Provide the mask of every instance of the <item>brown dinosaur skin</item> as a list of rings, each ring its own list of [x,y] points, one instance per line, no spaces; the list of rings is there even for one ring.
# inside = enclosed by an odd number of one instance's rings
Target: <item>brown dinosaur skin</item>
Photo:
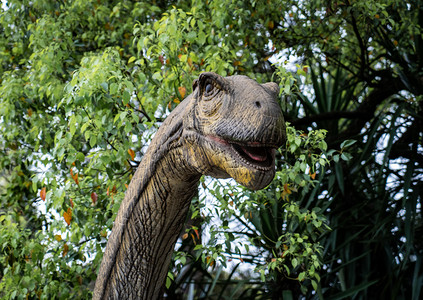
[[[264,188],[271,182],[275,173],[275,149],[281,146],[285,140],[285,125],[281,110],[276,101],[278,87],[276,83],[259,84],[246,76],[233,76],[224,78],[214,73],[202,73],[193,86],[193,91],[165,120],[153,139],[129,186],[117,216],[106,249],[96,282],[93,299],[158,299],[162,291],[175,243],[183,225],[192,198],[197,192],[198,183],[202,174],[220,178],[232,177],[239,183],[253,190]]]

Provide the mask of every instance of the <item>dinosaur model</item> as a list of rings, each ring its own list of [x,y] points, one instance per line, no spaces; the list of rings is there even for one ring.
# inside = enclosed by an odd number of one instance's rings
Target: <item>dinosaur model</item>
[[[193,93],[180,103],[165,120],[153,139],[141,163],[134,174],[118,213],[104,255],[96,282],[93,299],[158,299],[163,293],[163,287],[174,247],[186,217],[191,200],[197,192],[200,177],[204,174],[219,178],[233,178],[240,184],[253,190],[262,189],[270,183],[275,173],[275,149],[281,146],[285,140],[285,125],[282,113],[276,99],[279,88],[277,84],[272,82],[261,84],[245,76],[223,77],[211,72],[201,74],[193,85]]]

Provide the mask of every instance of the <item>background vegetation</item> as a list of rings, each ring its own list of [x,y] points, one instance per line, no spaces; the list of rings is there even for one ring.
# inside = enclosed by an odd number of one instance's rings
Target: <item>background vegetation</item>
[[[139,163],[151,137],[164,117],[191,91],[192,82],[202,71],[213,71],[222,75],[245,74],[261,82],[276,80],[281,86],[280,102],[289,123],[287,144],[277,157],[278,171],[275,181],[265,190],[253,193],[226,181],[203,180],[175,254],[166,284],[166,295],[173,298],[190,299],[244,298],[255,299],[418,299],[422,296],[423,270],[422,176],[423,6],[419,0],[269,1],[73,1],[2,1],[0,26],[0,297],[6,299],[90,299],[97,270],[114,218],[132,174]]]

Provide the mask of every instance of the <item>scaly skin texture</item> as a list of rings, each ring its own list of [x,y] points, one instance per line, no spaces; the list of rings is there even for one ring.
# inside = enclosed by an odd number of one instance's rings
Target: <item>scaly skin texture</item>
[[[181,230],[192,198],[197,192],[197,187],[201,175],[210,175],[217,178],[233,178],[239,183],[253,190],[261,189],[268,185],[274,177],[275,171],[274,159],[275,149],[281,146],[285,139],[285,125],[281,110],[276,101],[278,86],[274,83],[259,84],[246,76],[233,76],[224,78],[214,73],[202,73],[193,86],[193,91],[165,120],[153,139],[141,163],[133,177],[119,211],[110,236],[96,282],[93,299],[159,299],[176,240]]]

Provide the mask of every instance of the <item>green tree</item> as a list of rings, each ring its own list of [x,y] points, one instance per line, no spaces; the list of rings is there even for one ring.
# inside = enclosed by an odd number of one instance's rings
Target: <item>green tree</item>
[[[191,91],[192,81],[203,71],[213,71],[223,75],[244,74],[263,82],[273,80],[280,82],[282,107],[289,123],[287,147],[278,154],[278,172],[274,182],[265,190],[255,194],[229,183],[204,179],[199,197],[195,199],[166,283],[168,295],[201,298],[300,298],[363,299],[417,299],[422,295],[423,276],[421,235],[423,230],[421,204],[422,194],[422,45],[423,7],[419,1],[286,1],[152,1],[12,1],[3,2],[0,18],[0,295],[4,298],[89,298],[110,229],[131,176],[141,159],[150,138],[167,114]],[[281,61],[297,58],[298,65],[281,67]]]
[[[358,140],[353,146],[354,157],[347,162],[339,159],[346,155],[341,151],[336,155],[331,169],[321,181],[321,187],[315,192],[321,195],[315,205],[328,207],[330,225],[334,230],[324,239],[327,272],[322,276],[321,289],[319,293],[336,298],[373,299],[418,299],[422,293],[422,245],[419,240],[422,228],[421,196],[422,146],[422,37],[421,30],[423,13],[421,3],[417,1],[332,1],[321,3],[316,1],[308,5],[293,3],[287,11],[289,22],[283,23],[274,34],[281,38],[311,65],[310,73],[313,96],[308,98],[298,90],[291,108],[287,110],[293,125],[298,128],[324,128],[328,130],[329,148],[347,139]]]

